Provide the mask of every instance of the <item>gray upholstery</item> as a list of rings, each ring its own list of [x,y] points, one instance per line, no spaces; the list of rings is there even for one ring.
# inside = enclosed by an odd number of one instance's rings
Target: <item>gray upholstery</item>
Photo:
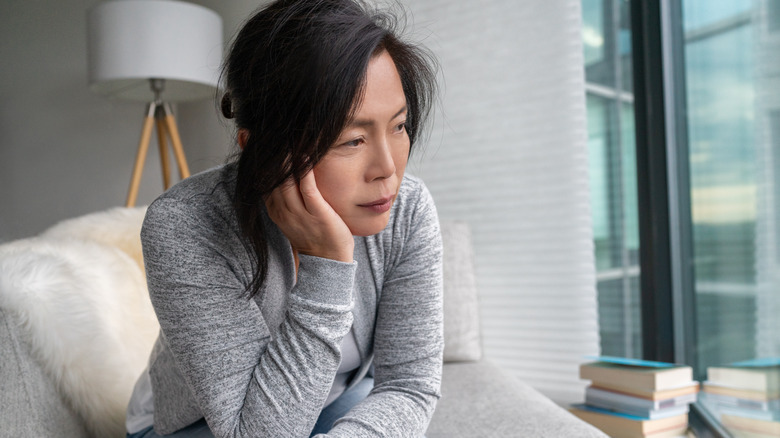
[[[81,421],[60,397],[53,382],[43,371],[38,363],[31,355],[29,347],[22,335],[20,323],[17,318],[0,308],[0,437],[75,438],[88,436]]]
[[[490,362],[484,360],[476,362],[445,363],[442,386],[442,395],[426,435],[428,438],[519,437],[604,437],[605,435],[590,425],[581,421],[526,384],[515,379]]]
[[[575,417],[527,385],[518,381],[487,360],[481,359],[477,295],[468,229],[464,224],[443,224],[444,251],[445,340],[446,344],[442,396],[426,435],[430,438],[443,437],[605,437],[600,432]],[[53,381],[38,364],[25,339],[25,332],[17,317],[0,308],[0,437],[72,438],[88,436],[81,419],[60,396]]]
[[[458,222],[442,222],[441,227],[443,246],[444,331],[445,348],[444,355],[444,362],[471,361],[479,360],[482,354],[480,341],[479,318],[479,308],[477,298],[476,281],[473,260],[473,253],[469,228],[466,223]]]
[[[474,264],[470,232],[467,224],[456,222],[442,222],[443,260],[445,359],[442,382],[442,395],[426,434],[427,438],[495,437],[605,437],[603,433],[577,418],[526,384],[519,381],[489,361],[481,358],[478,304]]]

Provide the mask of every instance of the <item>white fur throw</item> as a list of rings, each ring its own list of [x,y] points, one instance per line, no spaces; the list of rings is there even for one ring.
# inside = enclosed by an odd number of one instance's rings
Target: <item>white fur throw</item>
[[[145,208],[119,208],[63,222],[37,237],[11,242],[0,246],[0,306],[17,316],[22,324],[33,355],[56,384],[61,395],[82,418],[87,428],[94,437],[125,437],[125,410],[136,380],[145,367],[159,327],[149,300],[142,265],[139,234]]]

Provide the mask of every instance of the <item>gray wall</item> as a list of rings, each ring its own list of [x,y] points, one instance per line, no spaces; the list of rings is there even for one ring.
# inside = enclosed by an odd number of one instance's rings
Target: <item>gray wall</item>
[[[86,11],[98,0],[3,0],[0,4],[0,54],[3,58],[0,73],[0,241],[34,235],[60,220],[124,204],[141,129],[144,104],[110,100],[89,91],[87,81],[86,38]],[[181,104],[175,109],[190,169],[196,172],[223,162],[230,148],[229,131],[218,120],[214,101]],[[162,190],[158,153],[154,139],[147,160],[137,204],[149,204]],[[202,2],[196,2],[217,10],[225,19],[226,34],[230,35],[241,20],[257,5],[258,1]]]

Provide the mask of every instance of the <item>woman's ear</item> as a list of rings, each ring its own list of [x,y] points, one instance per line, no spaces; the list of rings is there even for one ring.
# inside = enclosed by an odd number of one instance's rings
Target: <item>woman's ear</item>
[[[242,128],[238,130],[237,140],[238,144],[241,150],[243,151],[247,143],[249,136],[249,132],[246,128]]]

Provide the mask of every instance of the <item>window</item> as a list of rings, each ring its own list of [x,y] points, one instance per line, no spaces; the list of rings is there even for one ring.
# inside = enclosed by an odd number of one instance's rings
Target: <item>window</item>
[[[685,55],[684,73],[687,98],[686,120],[688,131],[694,276],[695,280],[697,333],[698,375],[705,375],[707,366],[724,364],[754,358],[756,354],[757,216],[758,152],[756,133],[756,92],[755,73],[753,2],[748,0],[721,2],[685,0],[683,6],[684,51]]]
[[[707,368],[755,358],[780,357],[780,112],[780,2],[772,0],[701,0],[630,2],[642,11],[628,11],[629,3],[618,0],[583,0],[583,37],[587,79],[590,162],[602,349],[603,353],[689,363],[694,367],[696,379],[705,380]],[[696,416],[719,430],[722,416],[716,406],[698,406]],[[619,79],[632,70],[639,91],[635,92]],[[621,34],[631,34],[633,52],[620,49]],[[627,331],[620,344],[619,326]],[[638,222],[638,239],[631,235]],[[633,143],[626,138],[627,133],[635,134]],[[627,121],[636,117],[636,126]]]
[[[601,349],[604,355],[642,357],[639,303],[639,243],[637,205],[635,140],[632,80],[632,67],[629,4],[626,0],[583,0],[583,37],[586,78],[590,181],[599,309]]]
[[[705,379],[707,367],[725,365],[745,360],[780,356],[780,328],[778,314],[780,275],[778,260],[778,199],[780,195],[777,173],[780,97],[780,39],[776,31],[779,24],[776,1],[722,1],[686,0],[682,3],[685,55],[684,74],[688,105],[684,110],[688,133],[693,234],[694,289],[696,304],[696,372],[701,379]],[[706,404],[715,420],[723,419],[720,405]]]

